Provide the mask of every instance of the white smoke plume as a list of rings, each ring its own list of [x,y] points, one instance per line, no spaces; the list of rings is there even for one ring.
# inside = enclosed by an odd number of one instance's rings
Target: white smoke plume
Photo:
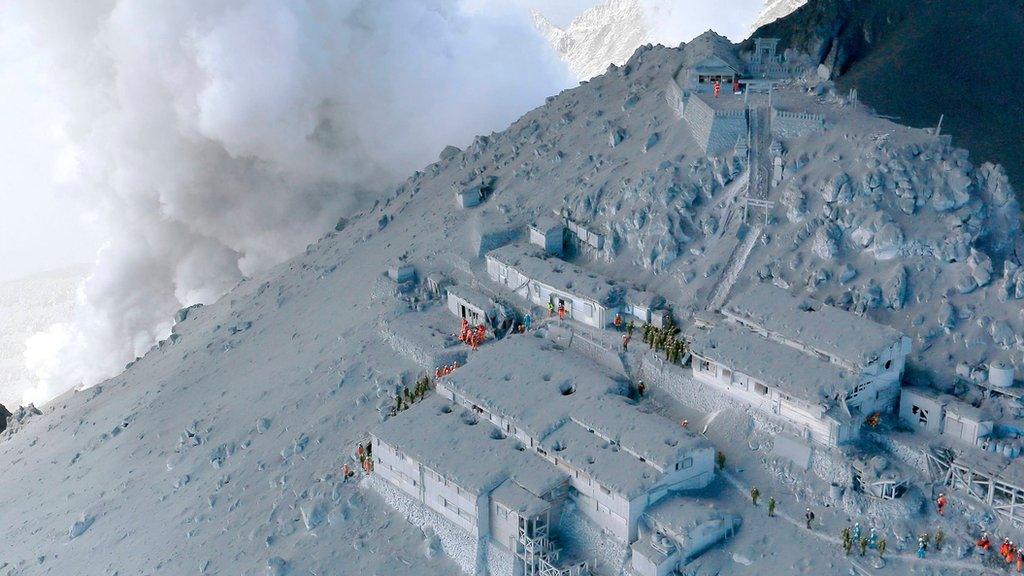
[[[111,235],[83,292],[84,304],[67,329],[35,344],[32,360],[41,379],[25,395],[25,401],[43,401],[72,386],[92,384],[113,374],[168,333],[173,312],[184,305],[214,300],[239,279],[290,257],[331,227],[337,220],[434,158],[445,144],[466,145],[473,135],[501,128],[573,81],[565,66],[533,30],[525,12],[504,10],[499,2],[471,7],[459,0],[205,0],[201,2],[149,2],[130,0],[34,0],[4,3],[0,18],[31,32],[34,53],[24,57],[45,61],[68,135],[76,148],[71,187],[83,206],[93,211]],[[40,350],[59,348],[56,364],[40,357]]]

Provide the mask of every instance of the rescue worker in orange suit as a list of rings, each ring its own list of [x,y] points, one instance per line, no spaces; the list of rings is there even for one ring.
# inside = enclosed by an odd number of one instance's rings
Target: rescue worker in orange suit
[[[1019,573],[1024,572],[1024,547],[1023,549],[1018,550],[1016,560],[1016,568]]]
[[[1004,539],[1000,546],[999,551],[1001,557],[1005,559],[1009,552],[1009,546],[1010,546],[1008,538],[1004,538]]]
[[[622,348],[624,352],[628,351],[628,345],[631,338],[628,334],[624,334],[622,337]]]
[[[566,311],[565,307],[563,303],[560,303],[558,307],[558,315],[561,320],[564,320],[566,315]]]
[[[616,313],[613,323],[615,327],[617,330],[621,330],[623,323],[623,321],[620,313]]]
[[[721,88],[721,82],[717,80],[713,82],[714,94],[716,98],[720,96]]]
[[[944,510],[948,504],[948,500],[944,494],[945,493],[940,493],[936,501],[937,508],[939,515],[944,515]]]
[[[977,541],[976,545],[980,548],[987,552],[991,549],[991,542],[987,533],[983,533],[982,537]]]
[[[734,79],[732,87],[734,94],[738,94],[740,91],[740,83],[737,77],[736,79]]]
[[[459,340],[466,343],[469,332],[470,327],[469,326],[469,322],[463,317],[461,324],[461,330]]]

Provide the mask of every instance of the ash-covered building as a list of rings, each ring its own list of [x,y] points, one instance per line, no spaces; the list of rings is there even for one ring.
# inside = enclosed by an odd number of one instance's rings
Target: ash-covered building
[[[695,333],[691,346],[694,376],[699,380],[737,397],[788,424],[804,437],[819,443],[831,446],[854,440],[864,419],[873,414],[893,411],[900,396],[900,386],[906,358],[910,351],[910,339],[898,331],[870,320],[807,298],[800,298],[770,284],[757,284],[734,298],[722,311],[727,320],[710,330]]]
[[[564,307],[568,318],[596,328],[604,328],[612,325],[616,314],[629,315],[641,322],[663,323],[664,314],[659,314],[662,299],[654,294],[630,288],[602,275],[582,269],[566,261],[547,255],[534,245],[509,244],[486,253],[487,273],[491,280],[534,305],[546,307],[550,304],[556,308]]]
[[[520,568],[543,560],[529,555],[532,540],[550,538],[569,499],[574,503],[573,509],[610,537],[625,545],[638,540],[640,517],[673,491],[705,488],[714,478],[714,448],[705,440],[662,417],[641,412],[622,395],[625,385],[565,350],[557,350],[543,337],[531,335],[510,338],[481,351],[466,365],[437,383],[437,395],[390,419],[373,433],[375,472],[413,498],[482,540],[484,536],[515,555]]]

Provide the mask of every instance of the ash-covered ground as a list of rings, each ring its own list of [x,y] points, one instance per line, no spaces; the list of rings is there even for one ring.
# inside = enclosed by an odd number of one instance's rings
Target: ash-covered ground
[[[554,97],[503,132],[479,137],[466,150],[449,149],[369,211],[343,222],[306,252],[258,278],[246,279],[215,304],[183,312],[172,336],[115,378],[91,389],[65,394],[0,438],[0,574],[455,574],[459,568],[426,535],[368,490],[339,476],[398,389],[433,371],[418,351],[398,343],[404,329],[438,335],[457,332],[458,321],[421,293],[403,294],[383,273],[400,262],[486,288],[482,253],[525,232],[527,223],[561,209],[607,238],[602,251],[577,254],[575,264],[665,297],[683,326],[713,305],[712,299],[764,280],[813,296],[902,330],[914,339],[909,380],[951,386],[954,365],[1008,358],[1020,366],[1024,344],[1024,272],[1018,265],[1019,208],[1001,167],[974,164],[950,140],[881,119],[809,71],[773,94],[778,106],[825,115],[830,129],[781,140],[783,171],[767,192],[774,206],[767,218],[753,207],[745,225],[737,208],[748,169],[740,153],[706,158],[680,115],[677,74],[691,52],[716,39],[705,35],[684,49],[642,47],[627,64]],[[727,474],[717,480],[715,498],[745,515],[740,535],[700,558],[696,574],[848,574],[851,567],[836,543],[840,527],[851,521],[872,522],[888,533],[892,558],[880,574],[980,573],[970,542],[987,513],[959,498],[941,524],[930,507],[931,487],[921,484],[896,503],[881,505],[853,495],[830,501],[827,473],[840,457],[821,454],[813,472],[794,471],[766,454],[775,429],[738,406],[700,411],[657,389],[642,405],[646,409],[708,425],[708,436],[727,457]],[[949,545],[923,562],[913,559],[913,532],[943,526]],[[778,498],[782,517],[770,519],[744,496],[751,484]],[[475,209],[456,208],[452,186],[459,190],[481,185],[493,192]],[[813,532],[801,525],[806,504],[819,513]],[[639,342],[631,348],[639,364],[648,352]]]

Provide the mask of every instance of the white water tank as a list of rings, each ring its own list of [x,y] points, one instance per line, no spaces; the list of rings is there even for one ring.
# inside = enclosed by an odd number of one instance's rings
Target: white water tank
[[[1005,360],[999,360],[990,364],[989,369],[989,385],[996,388],[1008,388],[1012,386],[1014,381],[1014,368],[1012,364]]]

